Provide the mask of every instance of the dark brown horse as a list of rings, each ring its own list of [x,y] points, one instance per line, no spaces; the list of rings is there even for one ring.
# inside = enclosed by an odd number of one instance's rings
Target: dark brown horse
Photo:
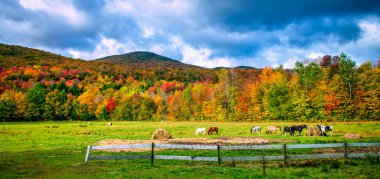
[[[210,127],[208,130],[207,134],[209,135],[214,133],[218,134],[218,127]]]

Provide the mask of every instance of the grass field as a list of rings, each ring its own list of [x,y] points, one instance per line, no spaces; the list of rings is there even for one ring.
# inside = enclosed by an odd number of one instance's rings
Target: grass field
[[[317,136],[311,137],[304,132],[301,136],[281,136],[281,134],[249,134],[250,126],[259,125],[265,129],[267,125],[291,125],[300,123],[262,123],[258,124],[248,123],[213,123],[177,122],[173,123],[145,122],[113,122],[113,126],[107,126],[105,122],[94,122],[90,125],[86,122],[41,122],[39,123],[0,123],[0,178],[122,178],[131,177],[154,178],[208,178],[212,175],[216,177],[239,178],[252,178],[263,177],[260,162],[223,163],[219,165],[213,162],[200,162],[157,160],[153,166],[146,160],[126,160],[90,161],[84,165],[85,151],[88,145],[93,145],[103,140],[110,139],[133,140],[148,140],[156,129],[161,128],[167,129],[175,138],[213,138],[236,137],[254,137],[267,138],[273,141],[287,141],[291,143],[309,143],[352,142],[380,142],[380,122],[358,123],[354,122],[346,123],[328,123],[334,126],[334,136],[321,137]],[[380,163],[367,158],[366,159],[334,160],[314,160],[290,161],[286,167],[280,162],[268,162],[267,177],[296,178],[302,177],[307,178],[380,178]],[[194,132],[197,127],[219,126],[221,135],[195,136]],[[187,151],[159,151],[163,154],[192,155],[215,155],[209,152]],[[255,152],[247,152],[237,151],[223,153],[223,155],[255,155]],[[361,139],[347,139],[343,136],[349,133],[361,135]],[[304,153],[315,152],[315,149],[294,151],[296,153]],[[273,151],[274,155],[280,151]]]

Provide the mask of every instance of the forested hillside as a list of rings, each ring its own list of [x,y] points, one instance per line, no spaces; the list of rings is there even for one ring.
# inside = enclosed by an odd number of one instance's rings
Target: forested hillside
[[[228,69],[224,68],[208,69],[185,64],[178,61],[147,52],[139,52],[113,56],[93,61],[86,61],[69,58],[38,50],[23,47],[0,44],[0,120],[5,121],[81,120],[104,120],[155,121],[165,120],[174,121],[249,121],[275,120],[298,121],[336,121],[359,120],[363,121],[380,119],[380,65],[368,62],[356,67],[355,62],[345,54],[333,57],[326,55],[321,61],[305,64],[297,62],[294,69],[286,70],[280,68],[274,69],[270,68],[258,69],[246,67]]]
[[[165,68],[178,68],[182,69],[189,68],[201,68],[201,67],[185,64],[175,60],[150,52],[132,52],[126,54],[120,55],[116,55],[105,57],[95,60],[95,61],[108,63],[111,64],[123,64],[139,68],[152,68],[156,69]]]

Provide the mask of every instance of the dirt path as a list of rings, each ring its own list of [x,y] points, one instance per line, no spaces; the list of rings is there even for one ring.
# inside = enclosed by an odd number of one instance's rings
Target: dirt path
[[[115,145],[138,144],[161,143],[181,144],[185,144],[192,145],[190,144],[203,145],[218,145],[216,144],[223,145],[256,145],[274,143],[281,143],[294,142],[294,140],[287,140],[271,139],[255,137],[222,137],[220,138],[214,138],[216,139],[208,138],[179,138],[175,139],[157,140],[128,140],[114,139],[110,139],[102,140],[96,143],[96,145]],[[144,151],[151,150],[149,149],[121,149],[123,150],[117,149],[119,150],[110,150],[113,151],[128,151],[133,152]]]

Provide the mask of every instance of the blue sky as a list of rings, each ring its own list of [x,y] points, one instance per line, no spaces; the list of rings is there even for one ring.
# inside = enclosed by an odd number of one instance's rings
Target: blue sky
[[[260,0],[179,0],[90,0],[0,0],[0,42],[37,48],[72,57],[90,60],[110,55],[120,54],[135,51],[151,51],[187,63],[205,67],[212,67],[225,66],[230,67],[243,65],[247,66],[260,67],[268,66],[277,67],[281,64],[288,68],[292,68],[296,61],[305,61],[317,59],[326,54],[335,55],[345,52],[359,64],[366,61],[377,62],[380,58],[380,1],[376,0]]]

